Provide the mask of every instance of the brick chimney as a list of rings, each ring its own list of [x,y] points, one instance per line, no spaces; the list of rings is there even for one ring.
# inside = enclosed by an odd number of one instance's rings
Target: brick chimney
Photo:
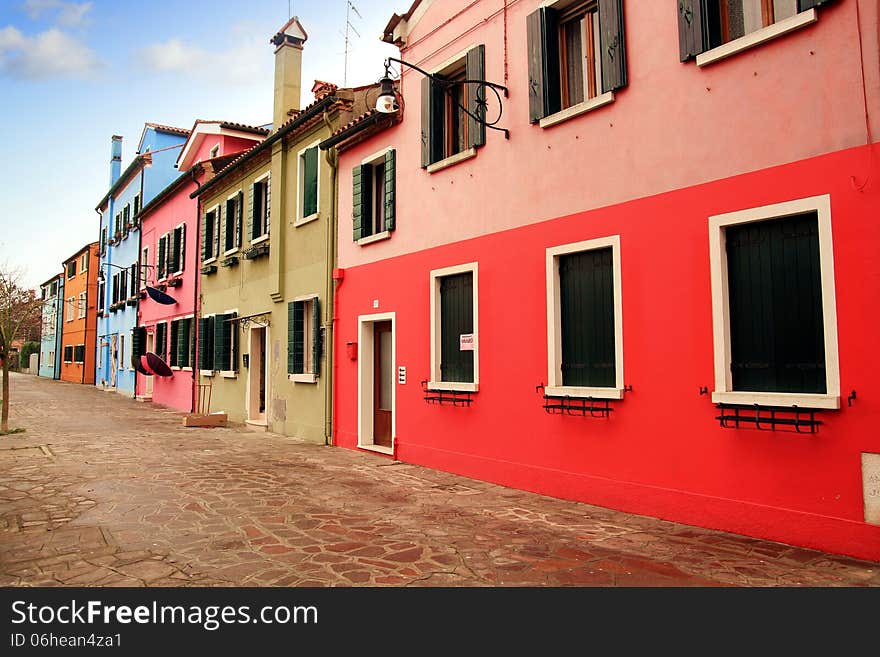
[[[275,47],[275,72],[274,95],[273,128],[277,130],[288,118],[289,110],[300,110],[301,91],[302,57],[303,46],[308,37],[297,17],[293,17],[274,35],[270,41]]]
[[[117,181],[121,175],[122,153],[122,144],[123,136],[113,135],[111,139],[111,147],[110,186],[112,187]]]

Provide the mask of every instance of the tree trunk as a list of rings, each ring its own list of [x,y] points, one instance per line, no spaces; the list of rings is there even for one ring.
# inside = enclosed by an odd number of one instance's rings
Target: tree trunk
[[[8,433],[9,429],[9,381],[8,354],[0,354],[0,364],[2,364],[2,413],[0,413],[0,433]]]

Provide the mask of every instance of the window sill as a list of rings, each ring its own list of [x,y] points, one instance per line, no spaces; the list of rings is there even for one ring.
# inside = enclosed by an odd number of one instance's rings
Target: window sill
[[[476,148],[472,147],[468,149],[429,165],[427,168],[427,172],[431,174],[455,165],[459,163],[476,157],[477,153]]]
[[[223,256],[224,257],[226,257],[239,252],[239,248],[237,247],[232,249],[224,251]]]
[[[391,231],[386,230],[382,232],[366,237],[356,241],[357,246],[363,246],[380,241],[386,240],[391,238]]]
[[[217,261],[218,258],[215,256],[210,258],[203,261],[202,266],[211,264]],[[165,279],[161,279],[159,280],[163,280]]]
[[[717,392],[712,392],[712,402],[717,403],[785,407],[796,406],[803,409],[817,409],[840,410],[840,396],[821,394],[776,393],[764,392]]]
[[[586,398],[619,400],[624,398],[624,392],[622,388],[588,387],[560,386],[547,386],[544,391],[545,396],[558,397]]]
[[[436,382],[432,381],[427,384],[428,391],[450,391],[473,392],[478,392],[479,388],[479,384],[475,383],[447,382]]]
[[[202,376],[209,377],[213,377],[215,373],[214,372],[213,370],[199,370],[199,374]]]
[[[390,456],[393,455],[393,448],[377,445],[369,445],[359,444],[358,449],[370,451],[379,453]]]
[[[288,378],[291,382],[298,383],[308,383],[313,384],[317,382],[317,376],[314,374],[289,374]]]
[[[538,125],[542,128],[548,128],[588,112],[604,106],[614,101],[614,95],[613,90],[605,93],[551,115],[540,120]]]
[[[810,9],[778,22],[750,33],[744,36],[697,55],[696,64],[701,67],[708,65],[769,41],[816,22],[819,18],[814,7]]]
[[[268,240],[269,238],[269,234],[266,234],[259,237],[255,238],[251,240],[251,244],[252,246],[257,245]]]
[[[299,227],[307,224],[317,220],[320,218],[320,213],[315,213],[304,218],[299,219],[294,223],[294,227]]]
[[[222,371],[221,374],[222,378],[231,379],[236,379],[237,377],[237,372],[231,371]]]

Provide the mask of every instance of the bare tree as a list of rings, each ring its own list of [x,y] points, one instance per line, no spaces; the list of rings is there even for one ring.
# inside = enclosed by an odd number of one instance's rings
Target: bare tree
[[[2,366],[2,413],[0,413],[0,435],[9,433],[9,419],[10,389],[9,380],[10,352],[13,342],[20,338],[28,328],[39,322],[42,302],[33,289],[28,289],[21,284],[21,272],[0,266],[0,366]]]

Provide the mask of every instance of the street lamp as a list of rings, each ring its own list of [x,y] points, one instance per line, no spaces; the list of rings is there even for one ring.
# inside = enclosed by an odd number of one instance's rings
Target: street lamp
[[[509,130],[497,126],[503,114],[503,106],[501,96],[501,91],[508,98],[508,90],[505,86],[483,80],[448,80],[430,73],[415,65],[396,58],[389,57],[385,61],[385,74],[379,81],[380,89],[375,108],[379,112],[385,114],[392,114],[398,112],[400,107],[393,80],[390,76],[390,68],[392,62],[412,68],[428,78],[447,94],[451,88],[457,85],[474,85],[478,87],[476,94],[476,115],[459,103],[459,107],[466,115],[486,127],[503,132],[509,140]],[[486,121],[486,115],[488,106],[486,89],[494,93],[498,103],[498,116],[492,121]]]

